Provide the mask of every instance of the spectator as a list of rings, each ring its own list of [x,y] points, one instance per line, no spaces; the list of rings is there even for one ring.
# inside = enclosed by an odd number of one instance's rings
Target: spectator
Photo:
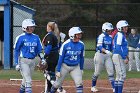
[[[128,42],[129,50],[131,50],[129,53],[129,70],[127,71],[131,71],[132,69],[133,58],[135,58],[136,67],[138,72],[140,71],[139,66],[139,52],[138,52],[140,49],[139,50],[140,47],[138,45],[140,38],[138,32],[137,34],[137,29],[131,29],[131,32],[128,37]]]

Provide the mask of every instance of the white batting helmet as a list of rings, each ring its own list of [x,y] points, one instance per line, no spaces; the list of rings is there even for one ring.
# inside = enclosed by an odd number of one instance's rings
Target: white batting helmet
[[[117,26],[118,31],[122,31],[122,27],[124,27],[129,26],[128,22],[125,20],[121,20],[116,24],[116,28]]]
[[[34,20],[30,19],[25,19],[22,23],[22,30],[25,31],[26,31],[27,27],[30,26],[36,26]]]
[[[71,29],[70,27],[69,34],[70,39],[74,39],[75,34],[77,34],[82,33],[81,29],[78,27],[72,27]]]
[[[105,32],[108,30],[113,30],[113,25],[111,23],[107,22],[105,22],[102,26],[102,31]]]

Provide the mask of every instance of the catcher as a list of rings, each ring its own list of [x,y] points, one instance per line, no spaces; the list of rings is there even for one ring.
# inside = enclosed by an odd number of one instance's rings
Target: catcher
[[[60,34],[57,24],[54,22],[48,22],[46,29],[47,33],[43,39],[42,44],[44,47],[45,58],[48,64],[48,68],[46,65],[46,67],[40,66],[42,70],[44,70],[43,72],[46,79],[45,86],[45,92],[43,93],[47,93],[50,92],[52,85],[56,79],[55,73],[55,69],[58,61],[59,55],[58,50],[59,52],[59,46],[61,42]],[[58,92],[60,93],[64,93],[66,92],[62,87],[58,89]]]

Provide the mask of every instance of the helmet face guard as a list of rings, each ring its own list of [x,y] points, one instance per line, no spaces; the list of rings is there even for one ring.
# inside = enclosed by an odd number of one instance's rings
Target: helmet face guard
[[[28,31],[26,30],[28,26],[36,26],[35,22],[33,21],[35,20],[29,19],[25,19],[22,23],[22,30],[24,31]]]
[[[108,30],[113,30],[114,29],[112,24],[108,22],[105,22],[102,26],[102,31],[105,32]]]
[[[72,27],[71,29],[70,27],[69,34],[70,39],[74,39],[76,34],[82,33],[81,29],[78,27]]]
[[[120,20],[117,24],[116,26],[118,30],[118,31],[122,31],[122,28],[125,27],[129,26],[128,22],[125,20]]]

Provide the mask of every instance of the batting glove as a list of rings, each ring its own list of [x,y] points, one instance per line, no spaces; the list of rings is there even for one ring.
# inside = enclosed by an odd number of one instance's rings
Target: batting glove
[[[17,71],[20,71],[20,65],[18,63],[15,68]]]
[[[60,72],[56,72],[56,77],[60,77]]]
[[[110,51],[106,50],[105,49],[105,53],[109,55],[110,56],[112,56],[112,53]]]

